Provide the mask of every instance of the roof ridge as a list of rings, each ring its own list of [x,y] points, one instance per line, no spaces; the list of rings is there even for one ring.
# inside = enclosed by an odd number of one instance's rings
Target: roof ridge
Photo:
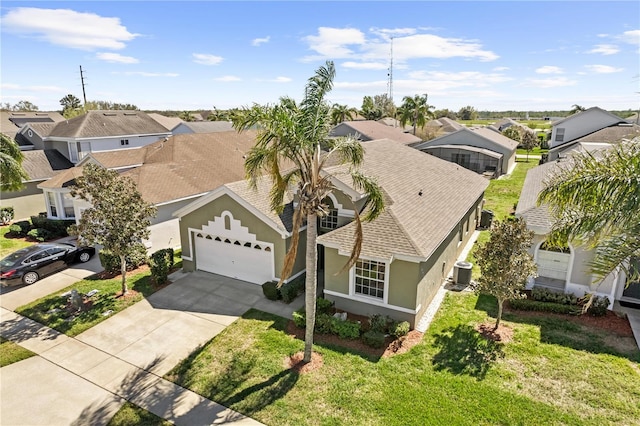
[[[422,249],[419,248],[415,243],[413,239],[402,224],[391,208],[394,205],[391,205],[387,210],[389,214],[393,219],[395,223],[402,232],[407,239],[413,249],[419,254],[424,257],[426,257]]]

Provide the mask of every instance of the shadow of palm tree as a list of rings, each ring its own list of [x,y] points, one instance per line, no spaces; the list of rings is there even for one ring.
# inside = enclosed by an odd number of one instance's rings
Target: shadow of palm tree
[[[37,338],[43,340],[54,340],[60,336],[59,332],[44,326],[38,322],[22,316],[12,319],[3,321],[0,325],[0,333],[8,339],[16,343],[23,342],[33,338]]]
[[[457,375],[464,374],[474,377],[480,380],[484,379],[492,363],[504,356],[502,344],[485,338],[470,326],[466,325],[459,325],[455,327],[450,327],[434,337],[434,345],[441,349],[433,358],[432,362],[436,371],[445,370]]]

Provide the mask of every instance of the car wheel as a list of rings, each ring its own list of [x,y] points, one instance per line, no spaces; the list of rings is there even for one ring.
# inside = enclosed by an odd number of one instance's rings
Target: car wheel
[[[89,261],[91,257],[91,255],[87,252],[83,252],[81,253],[80,253],[78,258],[80,262],[85,263]]]
[[[29,285],[34,284],[39,279],[39,275],[35,272],[31,271],[25,274],[22,279],[24,284]]]

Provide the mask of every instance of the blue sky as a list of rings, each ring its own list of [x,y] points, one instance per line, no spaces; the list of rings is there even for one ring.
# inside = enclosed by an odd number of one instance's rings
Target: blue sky
[[[363,97],[387,93],[391,43],[393,37],[393,99],[398,106],[403,96],[428,93],[430,105],[456,110],[469,104],[479,110],[568,110],[574,104],[612,109],[637,109],[640,104],[640,6],[638,1],[497,2],[369,1],[344,2],[314,1],[299,2],[147,1],[117,1],[27,2],[3,0],[1,4],[1,102],[33,101],[42,110],[60,110],[59,100],[69,92],[82,99],[79,66],[85,71],[87,99],[132,103],[143,109],[188,110],[237,107],[276,102],[281,95],[300,100],[307,79],[327,60],[334,60],[337,72],[329,101],[360,108]]]

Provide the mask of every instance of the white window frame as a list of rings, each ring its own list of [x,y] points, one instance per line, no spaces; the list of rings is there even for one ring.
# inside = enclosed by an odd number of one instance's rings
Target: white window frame
[[[352,297],[365,301],[369,301],[381,304],[388,305],[389,286],[390,264],[389,262],[378,259],[366,258],[360,257],[354,266],[350,268],[349,277],[350,287],[349,292]],[[384,278],[383,297],[381,298],[375,296],[371,296],[356,292],[356,268],[359,261],[372,262],[376,262],[385,266]]]
[[[326,229],[337,229],[338,225],[338,208],[329,208],[329,211],[327,215],[320,218],[320,227]]]
[[[45,191],[46,204],[48,216],[54,218],[59,218],[58,213],[59,213],[58,204],[57,193],[52,191]],[[54,212],[54,208],[55,210],[55,215]]]
[[[554,142],[564,142],[565,128],[557,128],[556,130],[556,134],[554,140]]]
[[[68,142],[69,159],[72,163],[76,164],[79,160],[79,155],[78,151],[77,142],[73,141],[74,142]]]
[[[62,212],[64,216],[64,218],[69,219],[75,219],[75,209],[73,201],[75,199],[69,194],[71,193],[63,193],[62,195],[61,193],[62,205]],[[67,214],[67,208],[71,209],[72,214],[70,215]],[[65,200],[69,200],[69,203],[65,203]]]

